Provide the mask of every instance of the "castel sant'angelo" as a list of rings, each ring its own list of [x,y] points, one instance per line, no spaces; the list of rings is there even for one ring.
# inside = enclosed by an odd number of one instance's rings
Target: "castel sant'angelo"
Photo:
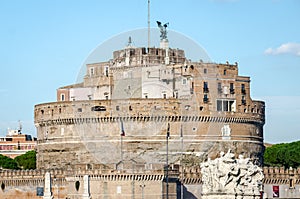
[[[261,163],[263,151],[263,126],[265,122],[265,102],[252,100],[250,96],[250,78],[238,75],[238,64],[222,64],[193,62],[185,58],[185,50],[169,48],[168,36],[161,34],[160,47],[153,47],[149,48],[132,46],[130,40],[127,47],[113,52],[113,58],[105,62],[87,64],[83,82],[58,88],[57,93],[57,102],[35,105],[35,123],[38,133],[37,162],[38,168],[73,168],[77,165],[85,164],[92,168],[97,165],[108,165],[131,161],[149,166],[154,165],[164,165],[166,161],[166,136],[169,132],[168,146],[169,163],[178,163],[183,155],[183,161],[188,164],[196,158],[202,161],[208,158],[215,158],[219,151],[226,151],[230,149],[237,154],[243,154]]]
[[[202,197],[202,181],[199,163],[219,158],[222,150],[237,157],[241,155],[259,166],[263,166],[263,127],[265,123],[265,102],[253,100],[250,96],[250,77],[238,75],[238,64],[220,64],[202,61],[193,61],[186,57],[185,49],[171,48],[171,40],[167,34],[167,25],[157,21],[160,32],[159,47],[135,47],[132,42],[133,38],[129,37],[127,45],[122,49],[112,51],[112,58],[105,61],[88,63],[82,82],[57,88],[57,102],[37,104],[34,109],[34,120],[37,131],[37,169],[28,171],[0,171],[1,197],[6,198],[42,198],[46,199],[61,198],[73,199],[108,198],[189,198],[194,199]],[[265,179],[264,183],[270,184],[277,183],[286,184],[291,177],[300,172],[300,170],[289,170],[270,168],[264,168]]]

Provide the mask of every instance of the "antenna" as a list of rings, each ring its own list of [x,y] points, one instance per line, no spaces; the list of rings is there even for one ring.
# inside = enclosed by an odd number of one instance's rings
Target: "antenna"
[[[148,51],[150,47],[150,0],[148,0]]]
[[[18,120],[19,125],[18,134],[21,134],[22,128],[22,124],[20,120]]]

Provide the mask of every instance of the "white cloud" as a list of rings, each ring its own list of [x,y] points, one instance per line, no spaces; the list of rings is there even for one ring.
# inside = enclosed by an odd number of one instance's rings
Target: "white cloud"
[[[286,54],[290,54],[298,56],[300,56],[300,43],[287,43],[283,44],[276,48],[269,48],[264,51],[265,54],[272,55]]]

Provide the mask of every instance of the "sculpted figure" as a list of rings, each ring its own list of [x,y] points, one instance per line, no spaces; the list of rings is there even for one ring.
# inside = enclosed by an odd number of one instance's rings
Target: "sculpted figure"
[[[220,153],[220,157],[213,160],[209,160],[201,164],[201,169],[203,185],[202,188],[204,194],[221,193],[244,194],[252,194],[259,195],[260,186],[263,179],[263,173],[261,168],[251,162],[249,158],[244,158],[243,155],[239,155],[239,159],[235,159],[234,154],[229,151],[225,155],[224,151]]]
[[[157,24],[160,29],[161,36],[160,34],[160,36],[161,40],[166,39],[167,39],[167,30],[166,29],[169,23],[167,23],[163,25],[162,24],[161,22],[157,21]]]

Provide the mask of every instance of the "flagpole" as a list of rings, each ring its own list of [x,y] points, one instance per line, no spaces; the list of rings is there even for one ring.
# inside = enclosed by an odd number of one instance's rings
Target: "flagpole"
[[[182,166],[183,152],[183,131],[182,126],[181,124],[180,132],[181,146],[181,159],[180,163],[181,169],[181,181],[183,178],[183,170]],[[184,194],[183,193],[183,182],[181,182],[181,199],[183,199]]]
[[[167,153],[166,158],[166,199],[170,198],[169,197],[169,184],[168,169],[169,169],[168,166],[168,141],[170,134],[170,126],[169,122],[167,128],[166,143],[166,149]]]
[[[121,156],[121,162],[123,162],[123,136],[124,135],[120,134],[121,147],[120,151],[121,150],[120,152]]]
[[[120,139],[121,144],[120,151],[121,158],[121,162],[123,162],[123,136],[125,136],[125,132],[122,119],[120,120],[121,124],[121,128]]]

